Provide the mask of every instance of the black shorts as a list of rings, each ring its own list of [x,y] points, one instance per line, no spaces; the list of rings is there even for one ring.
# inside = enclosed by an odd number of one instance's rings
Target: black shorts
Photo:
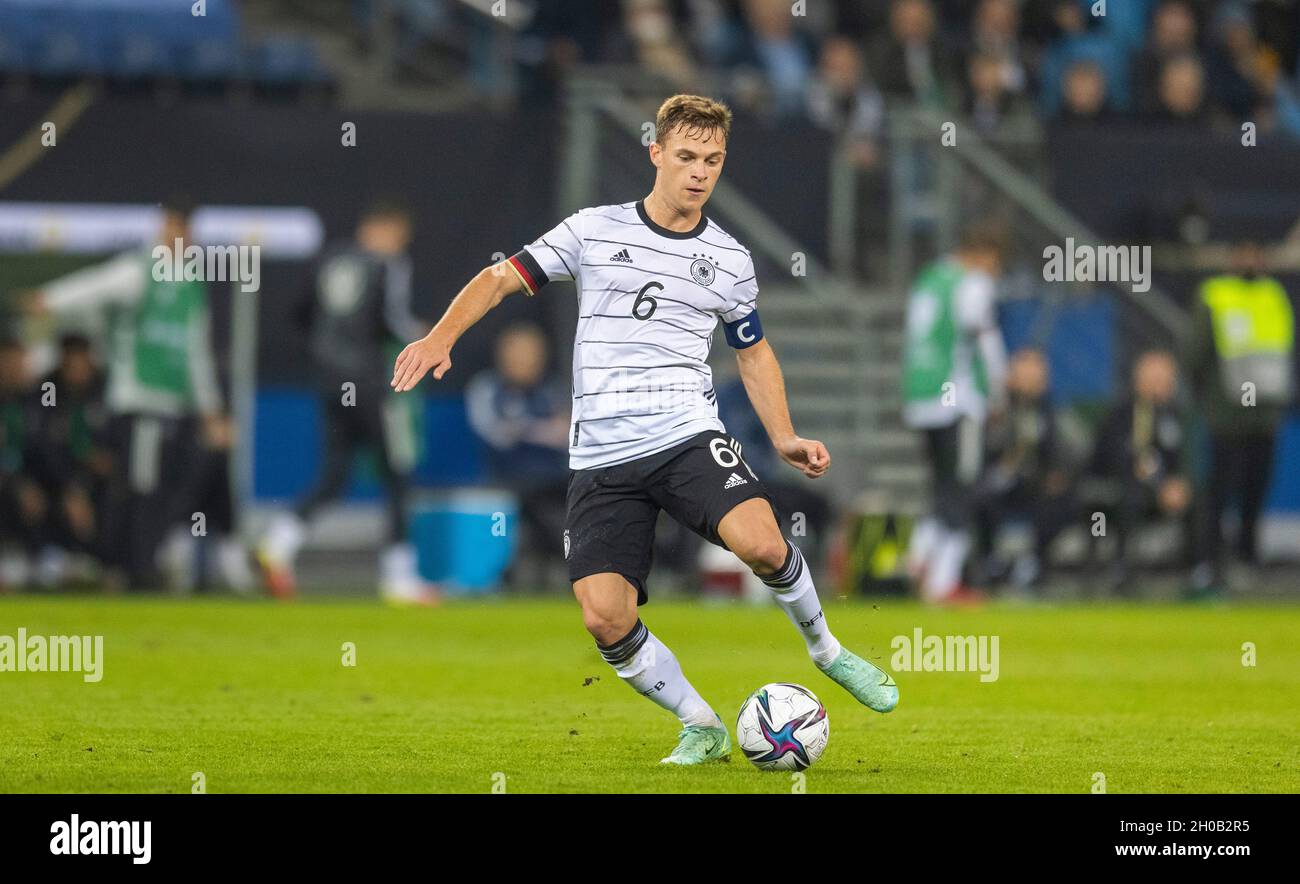
[[[970,527],[974,517],[975,487],[982,471],[983,453],[983,423],[966,415],[947,427],[932,428],[925,431],[926,448],[931,468],[931,505],[935,516],[947,527],[954,530],[964,530]]]
[[[768,501],[779,524],[781,518],[771,495],[741,456],[739,443],[721,431],[705,431],[659,453],[612,466],[570,471],[564,546],[571,582],[600,572],[621,573],[637,590],[639,605],[647,601],[646,580],[651,569],[655,526],[660,509],[705,539],[726,549],[717,531],[718,524],[731,509],[750,498],[760,497]]]

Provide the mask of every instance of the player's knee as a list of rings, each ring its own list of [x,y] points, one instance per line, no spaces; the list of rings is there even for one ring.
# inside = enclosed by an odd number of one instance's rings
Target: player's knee
[[[744,549],[736,551],[737,555],[757,574],[761,576],[776,573],[786,561],[788,546],[786,540],[779,535],[757,539],[745,545]]]
[[[612,612],[596,610],[584,607],[583,614],[584,626],[598,644],[606,646],[612,645],[624,637],[632,628],[635,624],[635,611],[629,622],[627,615],[622,612]]]

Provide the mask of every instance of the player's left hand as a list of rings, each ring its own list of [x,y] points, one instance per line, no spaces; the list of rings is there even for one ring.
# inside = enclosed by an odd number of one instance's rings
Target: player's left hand
[[[427,336],[406,346],[399,355],[395,364],[394,374],[390,384],[395,391],[402,392],[412,390],[426,374],[431,372],[435,380],[440,380],[452,365],[450,356],[451,342],[435,328]]]
[[[819,441],[795,437],[776,446],[778,452],[784,461],[799,470],[808,478],[820,478],[830,466],[831,458],[825,446]]]

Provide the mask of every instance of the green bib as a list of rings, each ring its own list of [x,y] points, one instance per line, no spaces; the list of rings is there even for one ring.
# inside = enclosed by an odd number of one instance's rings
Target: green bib
[[[134,362],[137,379],[141,386],[188,398],[192,387],[189,372],[189,358],[191,327],[197,316],[207,305],[204,284],[198,281],[161,282],[154,280],[150,263],[145,291],[134,313]]]
[[[944,394],[944,384],[952,380],[956,366],[958,347],[964,345],[957,317],[956,292],[965,271],[953,261],[937,261],[923,270],[909,298],[907,315],[905,353],[903,371],[903,397],[906,402],[923,402],[938,399]],[[976,386],[981,394],[987,394],[987,381],[982,361],[976,352],[971,352],[972,372]]]

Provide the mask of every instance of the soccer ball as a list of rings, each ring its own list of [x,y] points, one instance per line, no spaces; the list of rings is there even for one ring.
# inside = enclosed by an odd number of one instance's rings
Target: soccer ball
[[[741,707],[736,726],[737,742],[747,758],[757,767],[764,770],[802,770],[812,765],[822,754],[829,739],[829,724],[825,708],[811,691],[799,685],[773,682],[752,693]]]

